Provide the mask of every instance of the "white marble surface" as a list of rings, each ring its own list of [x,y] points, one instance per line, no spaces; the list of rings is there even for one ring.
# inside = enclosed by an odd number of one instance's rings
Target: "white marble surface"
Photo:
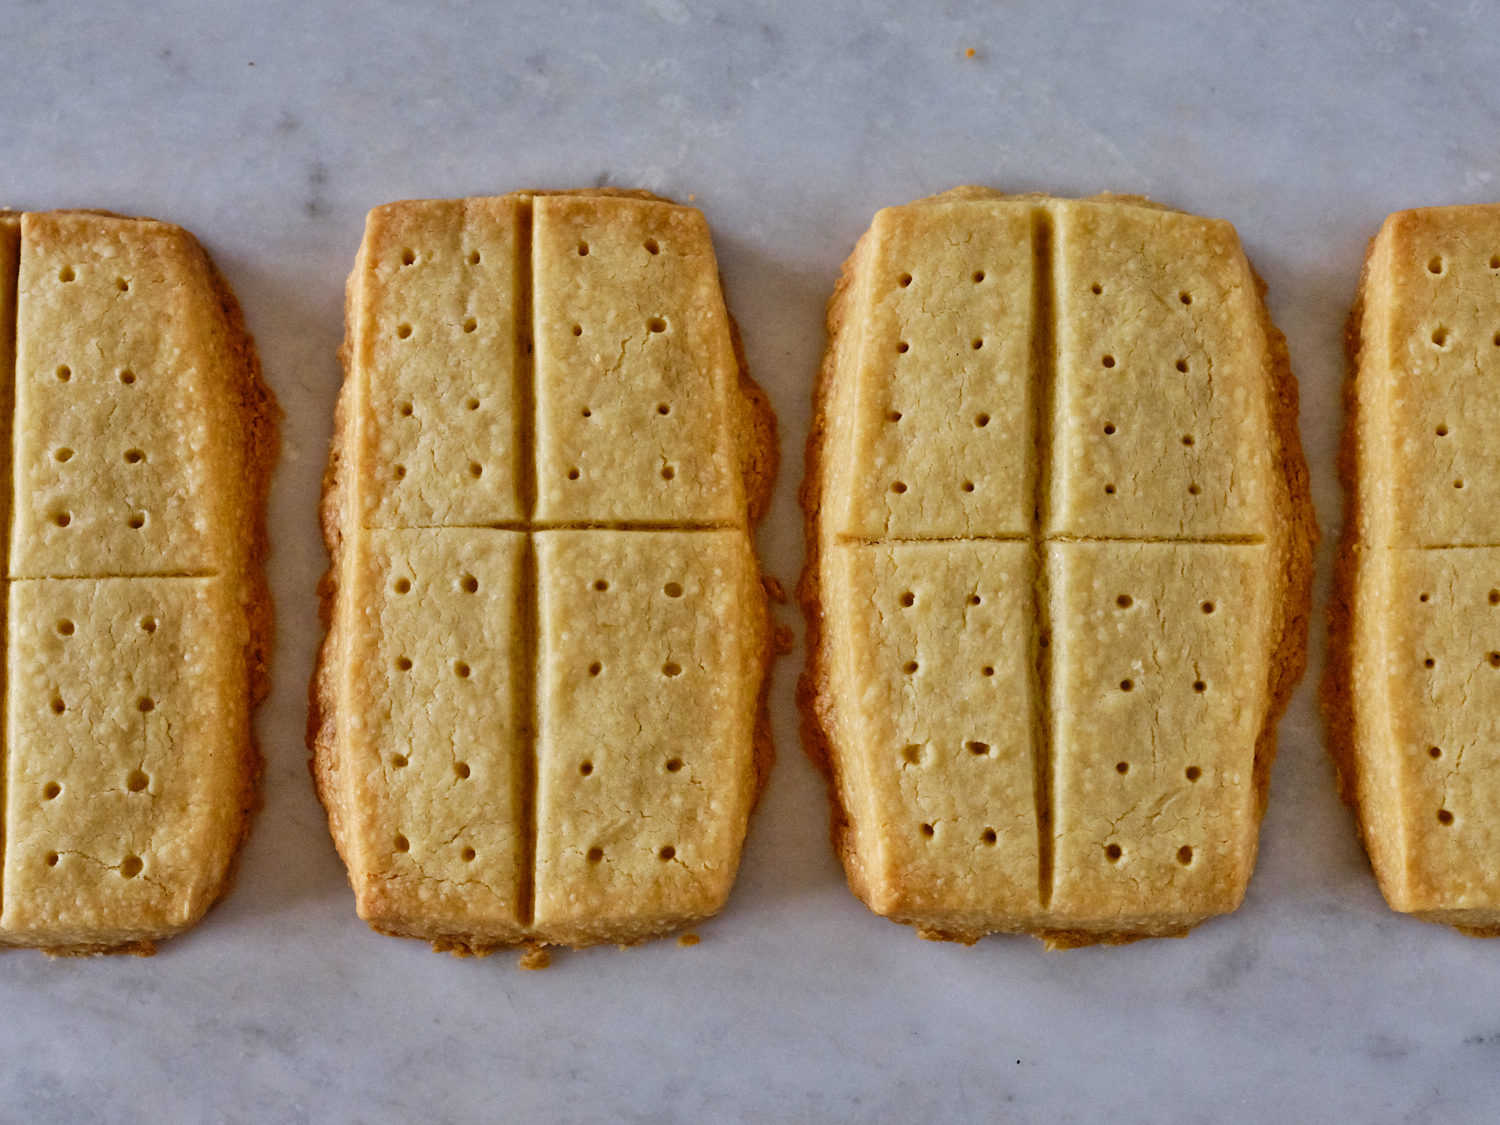
[[[1500,197],[1500,21],[1485,3],[1067,2],[628,0],[612,3],[93,3],[36,0],[0,3],[0,199],[14,207],[92,206],[177,220],[202,237],[237,289],[287,417],[272,512],[278,631],[274,694],[257,719],[267,758],[265,801],[233,892],[200,929],[148,960],[55,961],[27,952],[0,955],[0,1120],[11,1122],[970,1121],[1159,1123],[1492,1121],[1500,1082],[1500,948],[1395,915],[1383,905],[1333,785],[1313,696],[1322,647],[1285,723],[1259,868],[1242,910],[1181,940],[1049,955],[1028,939],[990,939],[971,949],[926,943],[867,912],[849,893],[828,845],[823,787],[799,749],[791,695],[801,651],[779,666],[772,700],[781,759],[753,826],[738,888],[699,946],[562,954],[547,973],[518,972],[512,955],[460,962],[360,925],[304,766],[305,689],[319,635],[313,589],[325,564],[313,513],[337,383],[343,283],[368,207],[395,198],[610,183],[695,198],[713,224],[731,306],[781,420],[784,474],[760,543],[769,571],[791,586],[803,555],[795,494],[825,301],[839,264],[875,209],[966,182],[1075,194],[1119,189],[1234,221],[1264,277],[1302,382],[1302,423],[1325,540],[1317,589],[1321,614],[1341,505],[1331,459],[1340,419],[1341,332],[1365,242],[1392,208]]]

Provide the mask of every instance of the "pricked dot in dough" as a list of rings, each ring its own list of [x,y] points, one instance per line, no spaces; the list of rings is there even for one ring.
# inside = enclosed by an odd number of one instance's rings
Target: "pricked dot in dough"
[[[482,464],[478,462],[471,462],[469,466],[469,472],[472,477],[477,479],[482,476],[483,470]]]
[[[466,318],[462,326],[464,333],[471,334],[475,332],[477,328],[477,321],[472,318]]]
[[[454,665],[454,674],[460,678],[465,679],[470,678],[471,672],[470,666],[462,661],[457,661]]]
[[[1191,782],[1196,782],[1201,777],[1202,773],[1201,769],[1196,766],[1189,766],[1185,771],[1186,778]]]
[[[477,265],[481,260],[481,256],[480,252],[476,250],[471,252],[468,256],[468,262],[472,265]]]
[[[964,481],[961,487],[963,492],[972,493],[975,489],[975,484],[971,481]]]
[[[669,678],[674,678],[680,675],[682,671],[681,665],[669,661],[662,666],[662,674]]]
[[[908,287],[912,281],[912,276],[908,273],[903,273],[897,279],[898,285],[903,288]]]
[[[590,252],[588,244],[585,242],[580,241],[577,245],[577,252],[578,256],[587,256]]]
[[[1091,287],[1091,292],[1095,295],[1100,295],[1103,291],[1102,285],[1098,283],[1094,283]]]
[[[143,713],[149,713],[155,709],[155,702],[149,697],[142,697],[138,702],[137,707]]]
[[[923,836],[927,838],[932,838],[935,834],[935,829],[933,824],[929,823],[923,823],[920,827],[920,831]]]
[[[914,591],[904,591],[899,598],[900,604],[904,607],[909,608],[914,605],[915,599]]]
[[[968,599],[968,605],[975,606],[982,604],[982,598],[977,594],[971,594]]]
[[[1176,363],[1176,370],[1182,373],[1188,372],[1189,368],[1188,361],[1185,359],[1179,359]]]
[[[1445,267],[1445,263],[1441,256],[1435,256],[1429,260],[1428,266],[1428,270],[1431,274],[1440,275],[1444,273]]]
[[[1431,669],[1435,667],[1435,663],[1434,659],[1429,657],[1424,660],[1423,663],[1424,668]]]
[[[46,865],[50,867],[55,867],[59,861],[59,854],[55,852],[49,852],[45,858]]]
[[[1196,496],[1201,493],[1201,488],[1195,483],[1189,485],[1188,491],[1190,495]]]
[[[1181,439],[1182,445],[1190,447],[1195,444],[1195,440],[1193,436],[1189,434],[1190,435],[1184,435]]]
[[[901,421],[902,413],[899,411],[890,411],[887,416],[887,420],[893,423]]]
[[[1122,855],[1122,850],[1120,846],[1112,843],[1106,846],[1104,850],[1107,859],[1112,863],[1118,862]]]
[[[1193,859],[1193,850],[1191,846],[1185,845],[1180,847],[1177,853],[1177,860],[1182,866],[1187,866],[1191,864]]]
[[[1449,429],[1445,424],[1441,424],[1436,427],[1435,433],[1438,437],[1447,437],[1449,433]]]
[[[465,762],[460,761],[455,763],[454,770],[456,776],[460,779],[468,779],[471,775],[471,767]]]
[[[1428,750],[1429,757],[1435,760],[1440,758],[1442,754],[1441,748],[1437,746],[1431,746]]]
[[[127,519],[127,524],[131,529],[138,530],[144,528],[146,521],[146,517],[144,513],[134,513]]]
[[[588,674],[592,677],[597,677],[602,671],[602,664],[595,662],[589,665],[588,670]]]
[[[589,863],[596,864],[602,861],[604,853],[602,848],[596,846],[591,848],[586,852],[586,857]]]
[[[1437,814],[1437,818],[1440,824],[1447,826],[1452,825],[1454,818],[1452,813],[1448,810],[1444,809],[1440,809]]]
[[[663,588],[663,593],[670,598],[678,598],[682,596],[683,592],[683,588],[678,582],[668,582]]]
[[[1494,346],[1500,347],[1500,332],[1497,332],[1493,339]]]
[[[1488,262],[1490,270],[1500,270],[1500,255],[1493,255]]]
[[[1113,423],[1107,423],[1103,426],[1103,432],[1107,435],[1112,435],[1116,432],[1116,428]]]
[[[140,874],[143,869],[143,861],[137,856],[131,855],[124,858],[119,869],[121,875],[125,878],[133,878]]]
[[[589,761],[580,762],[579,771],[580,775],[586,777],[591,775],[594,769],[593,763]]]
[[[143,616],[138,623],[138,627],[143,631],[149,634],[153,634],[156,630],[157,626],[156,618],[149,616]]]
[[[1206,690],[1206,682],[1199,680],[1194,682],[1192,686],[1195,693],[1204,693]]]
[[[897,344],[897,353],[904,354],[909,351],[909,343],[902,341]]]
[[[1486,658],[1491,667],[1500,668],[1500,652],[1490,652]]]
[[[588,407],[584,407],[581,411],[581,417],[588,418],[592,417],[592,410]]]
[[[675,848],[670,845],[666,845],[658,851],[659,858],[663,861],[670,861],[676,856]]]
[[[43,796],[45,800],[53,800],[59,796],[61,792],[61,786],[55,782],[50,782],[43,788]]]
[[[470,574],[465,574],[460,581],[460,586],[463,591],[467,593],[477,593],[479,586],[477,578]]]
[[[1130,767],[1128,762],[1122,761],[1116,764],[1115,768],[1117,773],[1124,775],[1128,773]]]
[[[1116,492],[1116,487],[1112,484],[1106,484],[1104,487],[1104,492],[1108,495],[1114,495]]]
[[[891,486],[891,491],[900,494],[907,492],[907,486],[904,482],[896,481]]]
[[[983,346],[984,342],[982,338],[974,338],[971,342],[971,350],[980,350]]]
[[[981,670],[982,675],[986,677],[993,677],[995,673],[994,667],[990,665],[986,665]]]
[[[408,266],[414,264],[416,257],[415,252],[410,249],[404,249],[401,254],[401,265]]]
[[[1440,325],[1433,332],[1431,336],[1432,343],[1441,349],[1445,349],[1448,345],[1449,331],[1445,326]]]
[[[1493,606],[1500,605],[1500,590],[1491,590],[1488,597],[1489,604]]]
[[[599,592],[603,592],[609,590],[609,584],[607,580],[600,578],[593,583],[593,589]]]
[[[581,337],[583,333],[582,325],[576,324],[572,326],[572,335],[575,337]]]
[[[1127,594],[1119,594],[1115,600],[1118,607],[1124,609],[1130,608],[1133,604],[1133,598]]]
[[[55,375],[59,381],[68,382],[71,378],[71,368],[67,365],[59,365],[56,369]]]
[[[1201,611],[1206,615],[1214,613],[1216,608],[1214,603],[1211,601],[1206,601],[1201,604]]]
[[[66,705],[64,701],[61,697],[54,697],[51,702],[50,706],[53,713],[59,715],[64,713],[66,709]]]
[[[402,834],[399,833],[394,836],[393,845],[396,851],[404,853],[409,851],[410,847],[408,839]]]
[[[411,582],[404,577],[397,579],[394,585],[395,592],[399,594],[405,594],[409,592],[411,588]]]
[[[675,478],[675,467],[668,465],[662,468],[660,472],[662,479],[669,481]]]
[[[671,408],[670,404],[664,403],[657,404],[656,413],[660,416],[668,416],[671,412]]]
[[[665,319],[658,317],[648,320],[648,328],[651,333],[661,333],[665,332],[667,325]]]
[[[408,760],[406,756],[398,753],[392,755],[391,763],[394,768],[400,769],[408,766]]]
[[[917,661],[908,661],[903,667],[903,672],[908,675],[914,674],[918,671],[919,665]]]
[[[660,249],[659,244],[653,239],[648,239],[642,244],[648,253],[654,256],[660,253]]]
[[[1456,479],[1453,483],[1453,487],[1456,489],[1461,489],[1464,487],[1464,483],[1462,479]]]
[[[58,462],[67,462],[74,456],[74,452],[71,448],[63,447],[55,451],[54,456]]]
[[[134,372],[127,369],[121,371],[119,375],[119,381],[125,385],[133,385],[136,381],[136,376]]]
[[[412,328],[410,324],[402,323],[397,328],[397,337],[404,340],[411,337],[412,333]]]
[[[71,620],[63,619],[56,624],[56,630],[60,635],[67,636],[73,635],[75,631],[75,625]]]
[[[403,671],[410,671],[413,666],[412,661],[408,658],[403,656],[398,658],[395,663],[398,670]]]
[[[903,748],[902,755],[903,759],[909,764],[919,764],[921,758],[922,748],[919,744],[909,744]]]
[[[1102,358],[1101,362],[1103,367],[1108,369],[1116,367],[1116,360],[1114,356],[1106,354]]]
[[[406,472],[406,467],[402,464],[399,463],[393,466],[393,474],[396,480],[404,479]]]
[[[126,789],[131,792],[141,792],[148,788],[149,782],[149,776],[143,771],[138,769],[130,772],[126,779]]]
[[[983,270],[973,272],[972,281],[976,284],[982,283],[985,279],[986,275]]]
[[[1133,691],[1135,686],[1133,680],[1129,679],[1125,679],[1120,682],[1119,689],[1123,692],[1129,692]]]
[[[472,862],[476,857],[476,852],[474,848],[470,847],[464,847],[460,853],[461,859],[465,862]]]
[[[1193,299],[1191,294],[1188,292],[1181,292],[1178,297],[1183,305],[1190,305]]]
[[[665,763],[665,767],[668,772],[676,773],[681,771],[683,767],[682,759],[673,757]]]
[[[72,282],[76,276],[74,270],[68,266],[64,266],[59,270],[58,277],[59,281],[65,283]]]
[[[59,512],[54,518],[54,523],[59,527],[66,527],[70,525],[71,521],[71,514],[67,512]]]
[[[997,841],[997,835],[994,829],[986,827],[981,834],[981,841],[986,845],[994,845]]]
[[[1430,599],[1430,595],[1427,593],[1423,593],[1419,595],[1419,601],[1423,603],[1427,603]]]
[[[981,428],[987,427],[991,419],[987,413],[981,413],[975,416],[974,422],[975,426]]]
[[[567,473],[567,479],[574,482],[580,478],[580,470],[576,468],[570,468]]]
[[[971,741],[965,744],[970,753],[976,756],[985,756],[989,754],[990,750],[990,746],[985,743],[977,741]]]

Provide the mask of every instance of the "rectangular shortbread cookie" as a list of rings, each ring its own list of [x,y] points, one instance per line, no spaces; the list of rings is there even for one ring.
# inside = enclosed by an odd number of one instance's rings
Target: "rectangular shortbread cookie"
[[[154,941],[192,926],[221,893],[245,826],[259,760],[250,729],[250,706],[264,695],[269,602],[260,568],[265,548],[262,509],[274,448],[274,410],[233,297],[192,235],[168,224],[78,211],[6,217],[0,302],[7,366],[14,359],[14,411],[4,402],[5,426],[14,428],[7,608],[6,792],[0,944],[39,946],[51,952],[151,951]]]
[[[373,211],[350,283],[346,375],[324,506],[332,625],[315,684],[314,773],[363,918],[379,931],[428,939],[438,948],[483,953],[500,946],[643,941],[717,912],[730,892],[748,815],[770,752],[759,716],[769,628],[749,526],[769,487],[774,425],[759,391],[741,370],[702,213],[636,193],[585,192],[386,205]]]
[[[801,586],[812,636],[801,701],[835,798],[835,840],[855,891],[875,910],[935,936],[970,941],[986,932],[1026,930],[1061,946],[1174,933],[1239,905],[1253,862],[1277,720],[1303,667],[1312,521],[1295,422],[1295,386],[1232,227],[1127,198],[1070,201],[963,189],[879,214],[849,262],[829,309],[829,337],[803,495],[814,552]]]
[[[1419,209],[1391,214],[1369,249],[1349,338],[1352,363],[1348,421],[1341,468],[1349,498],[1331,619],[1331,657],[1323,691],[1343,792],[1357,807],[1361,831],[1384,896],[1392,908],[1483,936],[1500,933],[1500,871],[1492,849],[1500,828],[1500,776],[1494,767],[1500,730],[1500,479],[1489,440],[1500,420],[1500,204]]]

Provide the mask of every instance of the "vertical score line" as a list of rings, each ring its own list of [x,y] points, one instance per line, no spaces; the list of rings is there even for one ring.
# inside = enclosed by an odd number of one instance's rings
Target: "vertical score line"
[[[534,917],[537,841],[537,778],[538,700],[540,693],[539,633],[540,591],[534,530],[527,530],[520,564],[518,619],[521,655],[516,683],[516,713],[518,718],[517,805],[518,866],[517,917],[522,930],[530,929]],[[534,522],[536,499],[535,434],[536,426],[534,303],[532,297],[533,207],[530,195],[519,198],[516,210],[514,319],[516,335],[517,464],[519,501],[524,520]]]
[[[1053,765],[1054,748],[1050,704],[1052,660],[1051,653],[1050,592],[1045,538],[1051,482],[1053,394],[1056,375],[1056,348],[1052,218],[1045,206],[1033,211],[1034,270],[1032,382],[1035,399],[1033,421],[1035,440],[1035,493],[1033,519],[1034,672],[1032,686],[1035,696],[1035,724],[1034,795],[1038,837],[1038,893],[1042,910],[1049,910],[1053,884]]]

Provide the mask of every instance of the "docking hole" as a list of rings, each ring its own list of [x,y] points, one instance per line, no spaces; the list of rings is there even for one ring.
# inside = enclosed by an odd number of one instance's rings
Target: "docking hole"
[[[134,770],[129,773],[126,780],[126,786],[129,792],[142,792],[149,786],[149,778],[147,774],[140,770]]]
[[[1133,680],[1129,679],[1121,680],[1119,687],[1122,692],[1132,692],[1135,686]]]
[[[905,482],[897,481],[891,485],[891,491],[900,494],[904,493],[908,490]]]
[[[670,481],[675,478],[675,467],[668,465],[662,468],[660,474],[662,479]]]
[[[1098,283],[1094,283],[1091,287],[1091,292],[1095,295],[1100,295],[1103,291],[1102,285]]]
[[[567,473],[567,479],[574,482],[580,478],[580,471],[576,468],[570,468]]]
[[[920,831],[923,836],[929,838],[933,837],[935,834],[935,827],[930,823],[923,823],[920,827]]]
[[[469,766],[466,762],[456,762],[454,768],[456,776],[460,779],[468,779],[471,775],[471,770]]]
[[[1440,275],[1444,272],[1444,260],[1439,256],[1431,258],[1428,264],[1428,269],[1431,274]]]
[[[1458,479],[1453,482],[1453,487],[1456,489],[1462,489],[1464,486],[1464,482],[1460,479]]]
[[[408,839],[402,834],[398,834],[394,837],[393,844],[396,851],[404,853],[409,851],[410,845]]]
[[[483,467],[479,462],[471,462],[469,466],[469,471],[471,476],[477,479],[482,475]]]
[[[669,678],[674,678],[680,675],[682,671],[681,666],[674,662],[669,661],[662,666],[662,674]]]
[[[601,592],[607,591],[609,589],[609,585],[608,581],[601,578],[595,581],[593,585],[594,590]]]
[[[63,619],[57,623],[56,629],[59,634],[65,636],[70,636],[74,634],[75,630],[75,625],[71,620]]]
[[[914,604],[915,598],[913,592],[909,591],[905,591],[900,597],[900,604],[904,607],[911,608]]]
[[[475,332],[478,324],[474,318],[467,318],[463,324],[463,331],[467,334]]]
[[[1104,355],[1101,360],[1102,366],[1108,369],[1116,367],[1116,361],[1114,355]]]
[[[393,469],[393,474],[396,480],[404,479],[406,472],[406,467],[402,464],[397,463]]]
[[[120,382],[125,385],[133,385],[136,381],[136,375],[131,371],[127,369],[121,371],[119,375]]]
[[[1448,810],[1442,809],[1438,811],[1437,816],[1439,823],[1445,826],[1450,826],[1454,820],[1453,814]]]
[[[579,770],[580,775],[586,777],[591,775],[594,768],[591,761],[585,761],[580,764]]]
[[[67,283],[72,282],[76,276],[74,271],[71,267],[65,266],[60,269],[58,276],[59,282]]]
[[[919,764],[921,756],[921,746],[917,744],[909,744],[903,748],[902,755],[903,760],[910,764]]]
[[[596,864],[602,861],[604,853],[602,848],[596,846],[589,849],[585,855],[589,863]]]
[[[986,677],[992,677],[995,671],[993,666],[987,665],[982,668],[982,674]]]
[[[56,526],[61,527],[67,527],[71,522],[71,515],[67,512],[61,512],[56,515],[54,519]]]
[[[409,266],[415,263],[416,257],[415,252],[409,249],[404,249],[401,254],[401,262],[403,266]]]
[[[1104,485],[1104,492],[1108,495],[1114,495],[1116,491],[1115,487],[1112,483]]]
[[[1428,750],[1429,757],[1435,760],[1440,758],[1442,754],[1441,748],[1432,745]]]
[[[1104,848],[1106,858],[1112,863],[1116,862],[1122,857],[1122,850],[1119,845],[1111,843]]]
[[[980,350],[983,346],[984,342],[982,338],[976,338],[971,341],[971,350]]]
[[[1193,691],[1200,694],[1206,691],[1206,682],[1199,680],[1193,683]]]
[[[56,377],[59,381],[68,382],[71,378],[71,369],[66,365],[60,365],[56,370]]]
[[[660,248],[655,239],[647,239],[643,245],[647,252],[653,256],[659,254]]]
[[[1500,668],[1500,652],[1490,652],[1486,658],[1491,667]]]
[[[407,757],[401,754],[397,753],[392,755],[391,763],[394,768],[400,769],[406,767],[408,763]]]
[[[154,617],[146,616],[141,618],[138,624],[140,629],[146,633],[151,634],[155,632],[157,627],[157,623]]]
[[[1430,595],[1426,593],[1419,594],[1419,601],[1423,603],[1427,603],[1430,599]]]
[[[671,412],[671,405],[666,403],[657,404],[656,413],[660,416],[668,416]]]
[[[1127,594],[1119,594],[1116,599],[1116,605],[1120,608],[1130,608],[1133,604],[1133,600],[1131,596]]]
[[[588,674],[592,677],[596,677],[602,672],[602,665],[598,662],[594,662],[589,665],[588,670]]]
[[[961,487],[963,492],[971,493],[975,490],[975,486],[972,481],[964,481]]]
[[[66,705],[61,697],[54,697],[50,705],[54,714],[62,715],[66,709]]]
[[[898,278],[898,285],[903,288],[908,287],[912,281],[912,276],[908,273],[903,273]]]
[[[1201,493],[1201,487],[1194,483],[1189,485],[1188,491],[1190,495],[1196,496]]]
[[[661,848],[658,853],[659,858],[663,861],[670,861],[676,856],[675,847],[668,845]]]
[[[1432,334],[1431,339],[1434,345],[1440,348],[1446,348],[1449,336],[1449,333],[1446,327],[1440,325]]]
[[[138,530],[144,528],[147,519],[143,513],[135,513],[128,518],[127,524],[131,529]]]
[[[670,598],[678,598],[682,596],[683,592],[683,588],[679,583],[673,582],[669,582],[663,588],[663,593]]]
[[[411,588],[410,582],[405,578],[398,578],[394,585],[395,592],[399,594],[405,594],[409,592]]]
[[[1195,441],[1194,437],[1191,435],[1184,435],[1181,440],[1182,444],[1185,446],[1190,447],[1194,445]]]
[[[471,847],[464,847],[461,852],[461,857],[464,862],[472,862],[476,857],[475,849]]]
[[[1120,761],[1115,767],[1117,773],[1124,775],[1128,773],[1130,767],[1128,762]]]
[[[982,604],[982,598],[976,594],[971,594],[968,599],[968,605],[975,606]]]
[[[1193,859],[1193,850],[1190,846],[1184,845],[1177,851],[1177,859],[1180,864],[1186,866],[1191,864]]]
[[[1106,423],[1103,428],[1103,432],[1107,435],[1113,435],[1116,431],[1116,427],[1111,423]]]
[[[986,276],[984,271],[978,270],[972,276],[972,280],[975,284],[982,283],[985,279]]]
[[[472,574],[467,574],[462,577],[460,583],[461,589],[467,593],[477,593],[479,586],[477,579]]]
[[[590,418],[592,415],[592,410],[588,407],[584,407],[581,411],[581,416],[585,418]]]
[[[59,863],[59,855],[55,852],[49,852],[44,859],[48,867],[54,867]]]
[[[583,333],[583,329],[581,325],[576,324],[572,326],[572,335],[576,337],[581,337]]]
[[[143,869],[143,861],[137,856],[131,855],[125,857],[120,866],[120,873],[125,878],[133,878],[140,874]]]
[[[585,242],[579,242],[577,245],[577,252],[578,256],[587,256],[589,253],[589,245]]]
[[[413,667],[412,662],[409,658],[401,657],[396,660],[396,666],[399,671],[409,671]]]
[[[976,756],[984,756],[989,754],[990,748],[988,744],[976,741],[971,741],[966,744],[970,753]]]
[[[910,675],[916,673],[919,666],[916,661],[909,661],[904,665],[903,670],[904,673]]]
[[[1500,255],[1493,255],[1489,261],[1489,268],[1493,270],[1500,270]]]
[[[409,338],[412,334],[412,329],[410,325],[406,323],[398,324],[397,333],[398,338],[405,340]]]
[[[985,413],[981,413],[975,416],[974,423],[976,427],[982,428],[987,427],[991,419],[989,415]]]
[[[54,457],[59,462],[67,462],[73,457],[74,452],[71,448],[63,447],[55,451]]]
[[[899,354],[906,354],[909,350],[909,343],[902,341],[898,343],[896,350]]]
[[[1441,424],[1436,427],[1435,433],[1440,437],[1444,437],[1448,436],[1449,430],[1446,425]]]
[[[480,264],[481,256],[480,252],[476,250],[471,252],[468,256],[468,260],[469,264],[474,265]]]
[[[1424,668],[1431,669],[1435,667],[1435,663],[1434,659],[1429,657],[1424,660],[1423,663]]]
[[[981,835],[981,841],[986,845],[994,845],[997,841],[997,835],[994,829],[990,828],[985,828]]]
[[[1182,373],[1186,373],[1189,368],[1187,359],[1179,359],[1175,365],[1177,370]]]
[[[1488,600],[1491,606],[1500,605],[1500,590],[1496,590],[1492,589],[1489,593]]]
[[[402,403],[399,408],[399,412],[402,417],[410,417],[413,413],[413,405],[410,403]]]
[[[1195,783],[1201,776],[1202,772],[1200,768],[1196,766],[1190,766],[1185,771],[1185,775],[1188,780]]]
[[[648,328],[651,333],[661,333],[665,331],[667,326],[665,320],[659,317],[651,318],[648,322]]]
[[[471,673],[470,666],[464,662],[460,661],[454,663],[454,672],[460,678],[466,679],[470,677]]]
[[[902,416],[901,412],[897,411],[890,411],[887,416],[888,421],[893,423],[901,421]]]
[[[61,791],[61,786],[54,782],[50,782],[44,787],[43,794],[45,800],[52,800],[59,796]]]
[[[1201,609],[1204,614],[1211,614],[1215,612],[1215,604],[1211,601],[1206,601],[1201,604]]]
[[[155,706],[154,701],[149,697],[142,697],[137,704],[139,710],[143,713],[148,713],[154,710]]]
[[[1190,305],[1193,299],[1191,294],[1187,292],[1181,292],[1178,297],[1183,305]]]
[[[673,773],[681,771],[683,767],[683,761],[679,758],[672,758],[667,761],[665,765],[666,770]]]

